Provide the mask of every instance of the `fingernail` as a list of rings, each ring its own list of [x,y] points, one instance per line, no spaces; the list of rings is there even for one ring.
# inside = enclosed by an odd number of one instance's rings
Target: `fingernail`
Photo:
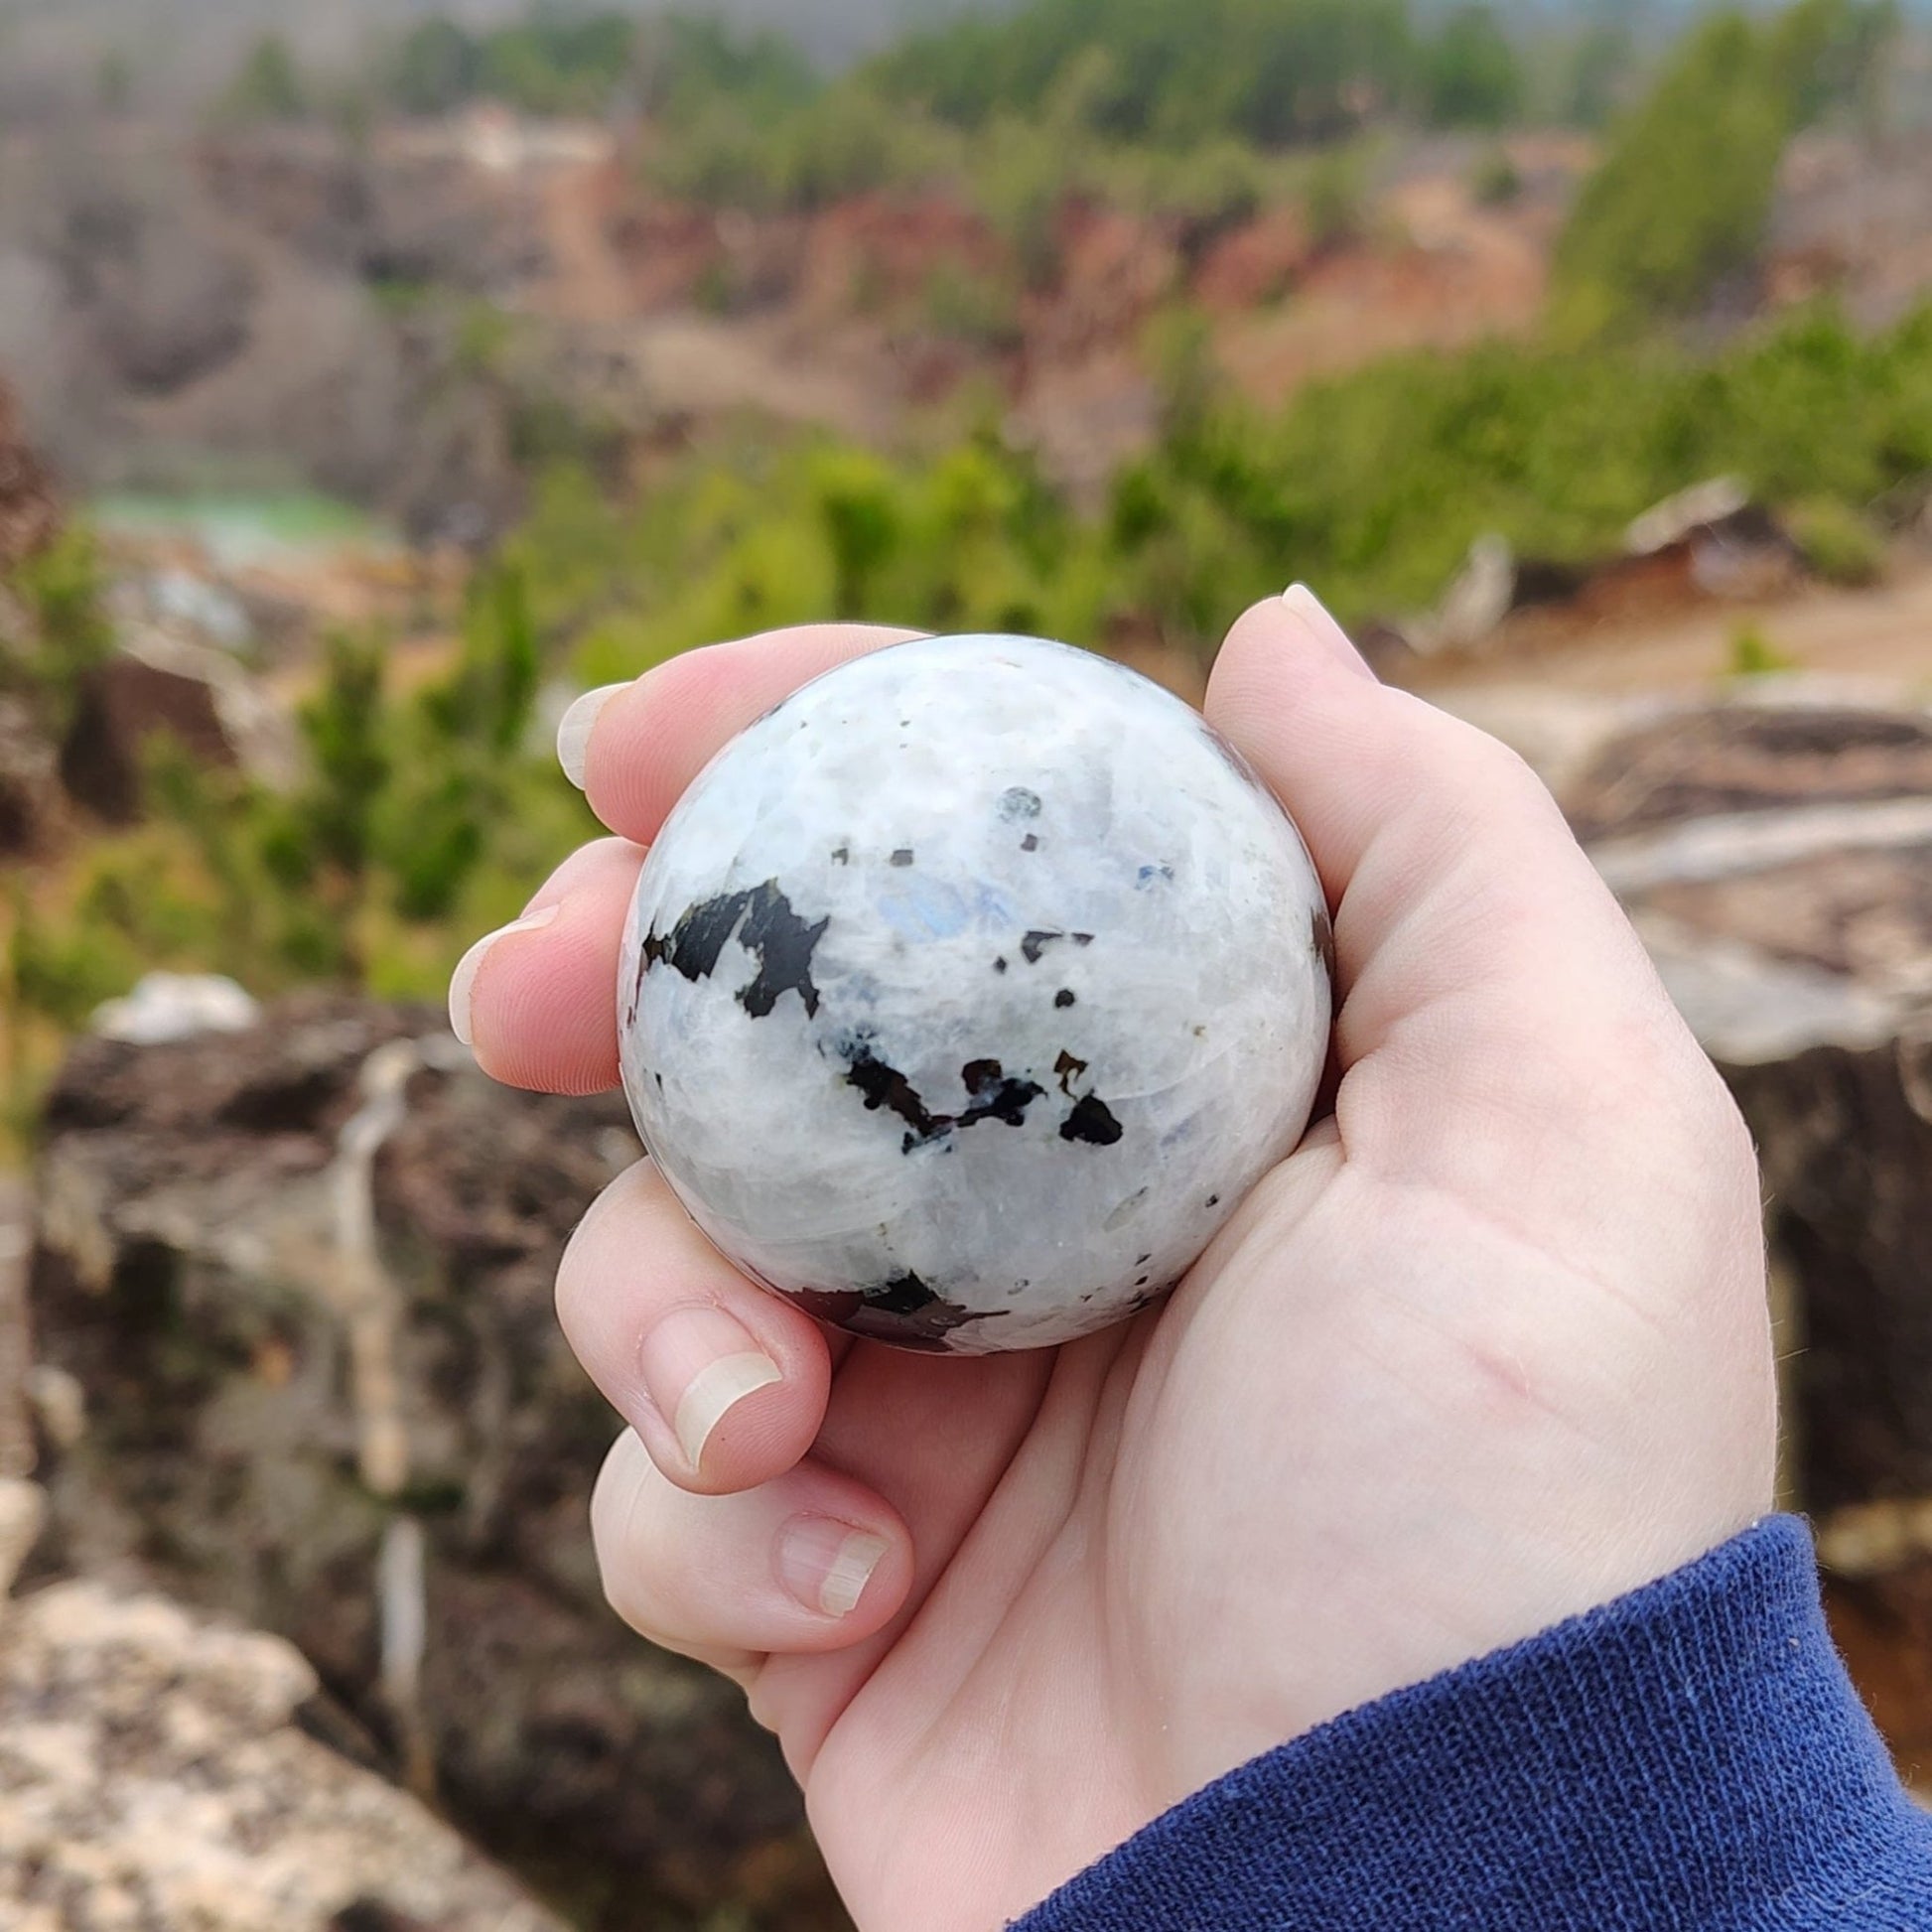
[[[452,1030],[464,1046],[472,1045],[471,1009],[476,979],[489,950],[503,939],[514,934],[539,930],[552,924],[559,915],[561,905],[553,904],[529,913],[482,938],[465,954],[452,975],[448,997],[449,1017]]]
[[[590,741],[600,714],[614,697],[629,687],[624,684],[614,684],[592,690],[575,700],[562,716],[558,726],[556,748],[558,761],[570,782],[580,790],[585,788]]]
[[[639,1361],[645,1385],[659,1414],[669,1419],[684,1457],[694,1471],[700,1469],[705,1447],[723,1418],[745,1398],[783,1379],[781,1371],[737,1318],[717,1307],[692,1307],[674,1311],[643,1338]]]
[[[1375,674],[1340,624],[1307,586],[1297,583],[1284,594],[1282,602],[1289,611],[1335,661],[1359,676],[1374,681]]]
[[[780,1535],[777,1550],[777,1572],[786,1589],[807,1609],[832,1617],[846,1617],[856,1608],[873,1574],[891,1547],[888,1539],[832,1519],[801,1516],[787,1525]]]

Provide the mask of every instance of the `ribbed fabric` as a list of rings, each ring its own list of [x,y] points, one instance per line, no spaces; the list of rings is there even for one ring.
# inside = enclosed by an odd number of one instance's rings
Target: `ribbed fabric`
[[[1236,1771],[1164,1816],[1017,1923],[1017,1932],[1923,1932],[1932,1926],[1932,1821],[1908,1800],[1829,1639],[1807,1526],[1783,1516],[1767,1520],[1695,1564],[1606,1607],[1341,1718]]]

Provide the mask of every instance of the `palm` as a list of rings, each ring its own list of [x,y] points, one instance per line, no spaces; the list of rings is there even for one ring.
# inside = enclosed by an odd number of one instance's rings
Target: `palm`
[[[1702,1385],[1714,1342],[1672,1322],[1687,1278],[1723,1268],[1736,1241],[1702,1212],[1659,1214],[1677,1137],[1653,1116],[1579,1139],[1560,1177],[1534,1145],[1490,1148],[1497,1180],[1543,1166],[1542,1206],[1527,1215],[1458,1168],[1461,1109],[1440,1110],[1449,1131],[1398,1180],[1386,1132],[1433,1083],[1369,1055],[1342,1084],[1337,1118],[1272,1176],[1169,1305],[1046,1358],[949,1364],[857,1347],[841,1366],[820,1450],[876,1486],[904,1513],[922,1562],[919,1588],[895,1624],[856,1651],[768,1662],[754,1695],[804,1774],[815,1830],[861,1926],[984,1927],[1003,1922],[1145,1821],[1229,1768],[1356,1704],[1537,1629],[1698,1553],[1631,1515],[1658,1455],[1657,1402],[1682,1425],[1685,1467],[1707,1469],[1738,1420]],[[1654,1203],[1650,1215],[1571,1214],[1563,1198],[1590,1199],[1592,1180]],[[1599,1538],[1595,1562],[1551,1559]]]
[[[1374,681],[1319,611],[1279,601],[1248,614],[1221,652],[1207,709],[1300,820],[1335,910],[1340,987],[1334,1114],[1255,1192],[1166,1306],[1052,1354],[941,1361],[833,1337],[730,1270],[646,1169],[615,1186],[580,1228],[559,1280],[559,1311],[585,1364],[631,1424],[598,1485],[597,1534],[608,1589],[640,1631],[740,1676],[800,1776],[831,1869],[866,1932],[986,1932],[1214,1776],[1339,1713],[1605,1600],[1704,1552],[1768,1507],[1773,1427],[1754,1164],[1739,1120],[1545,793],[1497,746]],[[612,965],[639,851],[723,735],[879,634],[822,629],[758,639],[667,664],[599,717],[587,771],[593,804],[621,838],[578,855],[539,896],[543,925],[492,951],[474,1008],[480,1057],[516,1082],[583,1092],[615,1078]],[[787,1567],[799,1533],[816,1549],[865,1547],[868,1567],[836,1602]],[[740,1380],[696,1450],[671,1419],[712,1366]]]

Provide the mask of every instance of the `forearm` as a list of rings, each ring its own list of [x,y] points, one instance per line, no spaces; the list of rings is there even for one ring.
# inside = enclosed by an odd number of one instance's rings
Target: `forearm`
[[[1590,1615],[1349,1715],[1234,1773],[1167,1815],[1019,1922],[1017,1932],[1403,1932],[1479,1927],[1485,1932],[1589,1932],[1747,1926],[1754,1932],[1932,1926],[1932,1822],[1904,1793],[1825,1631],[1809,1535],[1795,1519],[1773,1518],[1670,1578]]]

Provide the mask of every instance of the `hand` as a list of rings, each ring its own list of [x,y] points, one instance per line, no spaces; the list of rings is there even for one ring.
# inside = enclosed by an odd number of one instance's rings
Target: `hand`
[[[561,1267],[559,1311],[576,1352],[629,1425],[598,1480],[593,1521],[610,1600],[641,1633],[735,1675],[800,1777],[823,1852],[862,1932],[989,1932],[1215,1776],[1349,1709],[1544,1628],[1688,1563],[1770,1508],[1775,1419],[1755,1164],[1741,1121],[1541,784],[1498,744],[1374,678],[1314,601],[1299,591],[1244,616],[1219,655],[1206,711],[1281,795],[1307,835],[1337,916],[1340,1074],[1332,1111],[1259,1187],[1166,1306],[1057,1352],[935,1360],[831,1333],[739,1276],[696,1232],[647,1163],[615,1183],[584,1222]],[[672,661],[607,702],[588,741],[588,794],[618,838],[579,852],[532,901],[540,919],[466,961],[456,1003],[484,1067],[515,1084],[579,1092],[615,1083],[614,962],[641,847],[716,747],[802,681],[890,634],[822,626],[720,646]]]

